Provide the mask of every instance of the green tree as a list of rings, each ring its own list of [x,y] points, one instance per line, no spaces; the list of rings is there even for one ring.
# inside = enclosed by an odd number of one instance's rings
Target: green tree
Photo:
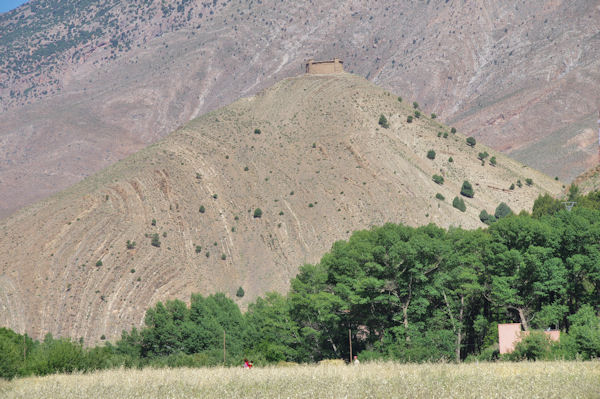
[[[261,209],[260,208],[256,208],[253,215],[254,218],[260,218],[262,217],[262,213],[263,213]]]
[[[427,158],[431,160],[434,160],[436,155],[436,152],[432,149],[427,152]]]
[[[389,123],[385,115],[381,114],[378,121],[379,125],[386,129],[389,128]]]
[[[453,207],[463,212],[467,211],[466,210],[466,206],[463,199],[458,197],[455,197],[452,203]]]
[[[237,291],[236,294],[237,297],[240,298],[244,297],[245,293],[244,289],[240,286]]]
[[[465,180],[462,185],[460,193],[462,195],[469,198],[473,198],[474,196],[474,191],[472,186],[471,183]]]
[[[496,217],[494,215],[490,215],[486,210],[482,210],[479,215],[480,221],[487,225],[490,225],[496,221]]]
[[[466,142],[469,146],[474,147],[476,145],[476,141],[474,137],[471,136],[466,139]]]
[[[434,174],[432,178],[432,179],[435,183],[440,185],[444,184],[444,180],[443,176],[438,175]]]
[[[512,211],[510,208],[505,202],[502,202],[496,207],[494,215],[496,219],[500,219],[508,216],[514,213]]]

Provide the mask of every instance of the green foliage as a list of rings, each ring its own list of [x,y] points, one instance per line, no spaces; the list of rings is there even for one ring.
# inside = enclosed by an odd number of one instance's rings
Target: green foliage
[[[440,193],[436,193],[435,198],[439,200],[444,201],[445,199],[445,197]]]
[[[482,210],[479,215],[480,221],[485,224],[488,225],[490,225],[496,221],[496,217],[493,215],[488,214],[486,210]]]
[[[245,294],[245,293],[244,289],[240,286],[237,291],[236,294],[236,295],[238,298],[242,298]]]
[[[202,247],[200,245],[196,245],[195,247],[195,251],[196,253],[200,253],[202,251]]]
[[[412,123],[413,121],[413,117],[412,115],[408,115],[407,118],[407,123]]]
[[[155,247],[160,247],[161,243],[159,238],[159,234],[157,233],[153,233],[151,237],[151,245]]]
[[[472,187],[471,183],[465,180],[462,185],[460,193],[462,195],[469,198],[473,198],[474,196],[474,191]]]
[[[577,313],[569,317],[569,321],[572,323],[571,326],[570,333],[574,340],[576,347],[576,351],[585,359],[592,359],[600,357],[600,319],[590,304],[586,304],[581,307]]]
[[[467,211],[466,210],[466,206],[463,199],[458,197],[455,197],[452,203],[453,207],[463,212]]]
[[[257,127],[254,131],[254,134],[258,134],[257,135],[261,134],[261,130],[258,128]]]
[[[225,253],[222,253],[221,258],[221,260],[226,260],[227,257]]]
[[[510,190],[514,190],[515,186],[514,184],[511,184],[509,188]]]
[[[205,205],[201,205],[199,208],[199,213],[205,213],[206,209],[204,206]]]
[[[432,149],[427,152],[427,158],[431,160],[434,160],[436,155],[436,152]]]
[[[479,160],[482,161],[482,165],[483,164],[485,160],[489,155],[486,151],[482,152],[479,152],[478,157]]]
[[[507,356],[512,360],[537,360],[546,359],[549,357],[551,350],[551,343],[548,337],[542,331],[532,331],[515,346],[515,350]]]
[[[254,211],[253,216],[255,218],[260,218],[262,217],[262,213],[263,213],[261,209],[260,208],[256,208]]]
[[[522,186],[522,184],[521,180],[517,180],[517,183],[516,183],[519,188],[523,187]]]
[[[157,219],[152,219],[151,224],[152,226],[156,226],[157,221],[155,220]]]
[[[510,208],[506,203],[502,202],[497,206],[495,210],[494,215],[496,219],[500,219],[508,216],[514,213],[512,211]]]
[[[415,118],[419,119],[421,115],[421,112],[419,110],[415,110],[414,113]]]
[[[98,260],[95,265],[98,267],[102,266],[103,264],[102,260]]]
[[[495,156],[493,156],[489,159],[491,160],[489,161],[492,166],[496,166],[497,165],[497,161]]]
[[[381,114],[378,121],[379,125],[386,129],[389,128],[389,123],[385,115]]]
[[[468,145],[474,147],[476,144],[476,139],[473,137],[471,136],[466,139],[467,146]]]
[[[451,133],[454,134],[457,132],[456,128],[454,127],[451,128]]]
[[[398,96],[400,97],[397,98],[399,102],[402,102],[402,97]]]
[[[135,249],[136,246],[136,242],[134,241],[127,240],[126,244],[126,248],[129,250]]]
[[[531,178],[527,178],[526,177],[525,182],[527,186],[532,186],[533,184],[533,180]]]
[[[418,109],[419,108],[419,104],[415,101],[414,103],[413,101],[413,107],[414,109]]]
[[[451,163],[453,162],[453,158],[451,157],[449,157],[448,162]]]
[[[431,113],[431,119],[436,119],[437,117],[438,116],[434,113]]]
[[[435,174],[434,174],[432,178],[433,181],[437,184],[442,185],[444,184],[444,180],[443,176]]]

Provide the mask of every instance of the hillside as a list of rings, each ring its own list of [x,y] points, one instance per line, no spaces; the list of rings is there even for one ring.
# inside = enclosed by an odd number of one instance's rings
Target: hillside
[[[425,116],[407,124],[407,116],[415,112],[411,105],[360,77],[346,73],[334,75],[306,75],[284,80],[253,97],[243,99],[194,120],[162,140],[62,192],[22,210],[0,223],[0,324],[41,338],[47,331],[59,336],[83,337],[86,343],[97,342],[102,335],[114,339],[122,329],[142,324],[145,309],[157,301],[172,298],[188,300],[191,293],[223,291],[233,298],[240,285],[245,291],[241,306],[268,290],[286,291],[289,281],[303,262],[316,262],[335,240],[347,238],[352,231],[391,221],[420,226],[430,222],[445,226],[480,227],[478,215],[483,208],[491,212],[503,200],[515,211],[530,208],[539,193],[560,194],[561,183],[478,144],[473,149],[465,143],[465,137]],[[475,197],[465,199],[468,208],[464,214],[450,205],[465,179],[474,184]],[[497,157],[497,166],[483,165],[476,155],[484,150]],[[510,184],[532,178],[534,185],[508,190]],[[385,114],[391,125],[386,129],[378,124],[380,114]],[[432,174],[445,176],[443,186],[432,181]],[[157,234],[161,246],[152,246],[152,235]],[[425,156],[431,148],[437,153],[433,161]],[[262,209],[262,218],[254,217],[256,207]],[[127,250],[127,241],[135,241],[135,247]],[[434,198],[440,192],[446,200]]]
[[[433,112],[462,131],[550,175],[569,180],[595,164],[595,115],[600,99],[598,90],[600,9],[590,1],[509,1],[443,2],[347,1],[337,2],[160,0],[33,0],[0,18],[0,217],[5,217],[21,207],[56,192],[154,142],[195,117],[265,88],[282,78],[297,74],[306,58],[324,59],[338,56],[344,60],[347,69],[420,104],[428,114]]]

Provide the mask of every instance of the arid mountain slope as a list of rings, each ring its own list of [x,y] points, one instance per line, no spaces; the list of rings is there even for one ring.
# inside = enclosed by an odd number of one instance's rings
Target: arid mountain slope
[[[348,237],[352,231],[391,221],[419,225],[433,222],[443,226],[481,227],[477,214],[484,208],[491,212],[503,200],[514,210],[529,209],[539,193],[559,194],[561,183],[482,146],[469,147],[461,134],[447,134],[449,129],[424,116],[409,124],[406,117],[414,112],[413,107],[355,74],[289,77],[263,92],[202,116],[153,145],[54,196],[26,208],[0,223],[0,324],[39,337],[48,332],[61,336],[84,337],[86,343],[96,342],[102,334],[113,339],[124,328],[140,325],[146,308],[157,301],[172,298],[189,299],[190,293],[223,291],[233,297],[240,285],[246,291],[242,304],[269,290],[287,291],[289,281],[303,262],[316,262],[334,241]],[[465,179],[474,184],[475,198],[465,200],[468,210],[464,213],[450,206]],[[483,165],[476,155],[486,150],[497,157],[497,166]],[[507,190],[511,183],[532,177],[534,185]],[[385,114],[391,125],[387,130],[378,124],[380,114]],[[433,173],[445,176],[443,186],[432,181]],[[437,153],[434,161],[425,157],[431,148]],[[153,234],[158,234],[160,247],[151,244]],[[126,249],[127,240],[136,242],[135,249]],[[262,209],[262,218],[254,217],[255,208]],[[440,192],[446,200],[434,198]]]
[[[594,115],[600,101],[600,12],[598,4],[587,0],[477,1],[416,2],[378,1],[309,1],[95,0],[32,0],[18,9],[0,16],[0,198],[0,217],[70,185],[156,140],[195,117],[247,95],[251,95],[281,79],[298,73],[304,59],[342,57],[348,69],[409,100],[417,100],[428,113],[435,112],[443,120],[547,174],[569,180],[595,163]]]

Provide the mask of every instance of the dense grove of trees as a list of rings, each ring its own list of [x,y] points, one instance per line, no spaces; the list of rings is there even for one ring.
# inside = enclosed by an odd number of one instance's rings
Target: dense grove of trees
[[[364,359],[384,358],[406,361],[493,359],[497,356],[497,323],[520,322],[525,329],[555,328],[562,331],[560,343],[552,344],[541,334],[531,333],[517,348],[510,358],[600,358],[600,194],[594,193],[582,198],[573,189],[569,195],[579,203],[570,213],[559,201],[548,196],[537,198],[532,214],[513,215],[507,210],[486,230],[444,229],[431,225],[416,228],[392,224],[356,232],[346,241],[337,242],[319,263],[302,266],[287,295],[269,293],[249,305],[244,315],[233,301],[221,293],[209,296],[193,295],[189,306],[178,300],[159,303],[147,311],[144,329],[125,332],[117,343],[84,349],[81,344],[48,336],[43,342],[37,342],[6,329],[0,329],[0,376],[9,377],[60,371],[87,370],[123,365],[127,366],[162,365],[175,366],[238,364],[244,356],[261,363],[286,361],[311,362],[329,358],[349,358],[349,330],[354,352]],[[226,359],[222,358],[225,340]]]

